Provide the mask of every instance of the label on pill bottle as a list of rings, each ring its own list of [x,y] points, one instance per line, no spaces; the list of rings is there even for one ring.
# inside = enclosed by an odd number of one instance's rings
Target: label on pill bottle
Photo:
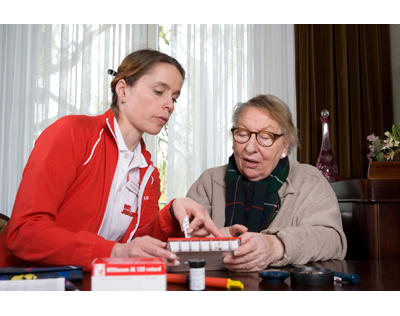
[[[204,267],[202,268],[190,268],[190,290],[199,291],[204,290],[205,288],[205,269]]]
[[[190,259],[192,260],[189,260],[190,290],[199,291],[204,290],[205,288],[205,260],[203,259]]]

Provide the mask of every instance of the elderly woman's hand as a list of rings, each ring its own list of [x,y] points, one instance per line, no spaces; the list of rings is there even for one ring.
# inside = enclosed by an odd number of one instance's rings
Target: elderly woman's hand
[[[227,227],[220,228],[219,231],[221,233],[221,237],[235,237],[244,233],[248,231],[248,229],[246,226],[239,224],[235,224],[235,225]],[[211,235],[210,237],[212,237]]]
[[[253,272],[265,269],[268,265],[282,259],[284,252],[284,246],[280,239],[274,235],[269,235],[260,233],[246,232],[241,237],[241,246],[236,249],[233,253],[233,255],[228,255],[224,257],[224,264],[229,270],[237,272]]]

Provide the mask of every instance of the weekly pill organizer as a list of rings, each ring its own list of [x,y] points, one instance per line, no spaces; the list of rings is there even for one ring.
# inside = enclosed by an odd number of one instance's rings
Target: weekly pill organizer
[[[172,272],[185,271],[189,271],[189,266],[188,261],[191,259],[198,258],[206,260],[205,270],[220,270],[224,268],[223,261],[223,256],[231,253],[240,246],[241,242],[240,237],[209,237],[207,238],[169,238],[167,241],[167,249],[177,255],[181,264],[178,266],[168,267],[168,271]]]

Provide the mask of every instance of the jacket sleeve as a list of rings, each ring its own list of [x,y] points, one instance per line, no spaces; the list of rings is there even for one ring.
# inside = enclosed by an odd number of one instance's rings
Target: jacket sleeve
[[[151,222],[150,224],[138,230],[134,237],[136,237],[148,235],[152,237],[166,242],[168,238],[177,237],[183,237],[183,234],[181,230],[178,222],[172,215],[170,211],[172,204],[174,200],[171,200],[166,206],[161,209]]]
[[[159,240],[165,241],[170,237],[179,237],[183,236],[178,222],[170,212],[174,199],[170,201],[167,205],[160,210],[159,205],[159,199],[161,195],[159,171],[155,168],[152,175],[152,181],[149,181],[146,190],[149,197],[147,201],[143,201],[142,211],[146,219],[142,220],[147,222],[143,227],[139,227],[138,231],[135,233],[134,238],[136,237],[148,235]],[[123,242],[128,241],[125,238]]]
[[[291,218],[292,224],[284,226],[273,225],[261,233],[274,234],[283,242],[285,249],[284,257],[278,262],[271,265],[274,266],[281,266],[289,264],[304,264],[311,261],[316,261],[334,259],[344,259],[347,248],[347,242],[343,231],[340,212],[336,196],[330,185],[323,176],[318,174],[318,181],[310,185],[303,185],[300,191],[296,192],[290,208],[285,210],[280,216],[287,216]]]
[[[18,191],[9,225],[7,237],[7,246],[14,256],[37,265],[78,265],[88,270],[93,259],[97,257],[109,256],[115,243],[104,239],[96,234],[85,231],[70,231],[58,225],[57,221],[59,208],[68,189],[75,180],[78,167],[83,164],[85,142],[75,138],[83,136],[73,132],[73,128],[68,120],[61,119],[44,131],[37,140],[24,170],[20,186]]]
[[[212,209],[211,200],[212,192],[210,192],[212,180],[210,176],[205,172],[192,184],[188,191],[186,196],[201,204],[209,211],[210,215],[212,215]]]
[[[330,185],[316,168],[303,165],[296,173],[296,178],[293,184],[293,192],[282,199],[282,206],[276,217],[269,228],[260,233],[277,235],[282,241],[285,247],[284,258],[272,265],[281,266],[288,264],[303,264],[312,261],[335,259],[343,259],[346,253],[347,247],[346,239],[343,231],[340,212],[336,196]],[[225,222],[225,188],[222,184],[222,177],[221,172],[225,169],[208,169],[193,184],[188,191],[187,196],[202,204],[209,209],[212,217],[217,227],[223,227]]]
[[[220,228],[224,227],[225,219],[225,189],[224,185],[221,181],[225,172],[226,166],[223,166],[205,170],[196,181],[192,184],[187,193],[187,197],[188,197],[201,204],[207,209],[216,226]]]

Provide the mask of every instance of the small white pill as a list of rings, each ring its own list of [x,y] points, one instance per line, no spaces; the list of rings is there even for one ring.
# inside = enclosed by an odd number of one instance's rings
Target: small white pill
[[[208,241],[201,241],[200,243],[200,247],[201,251],[210,251],[210,242]]]
[[[184,252],[185,251],[189,251],[189,242],[187,241],[181,241],[180,244],[180,251]]]
[[[199,241],[193,241],[191,242],[190,243],[190,247],[191,251],[200,251],[200,245]]]
[[[179,242],[169,242],[169,248],[171,252],[179,252],[180,250],[180,246]]]
[[[229,241],[230,246],[230,250],[232,250],[232,251],[239,247],[239,240],[233,240]]]

